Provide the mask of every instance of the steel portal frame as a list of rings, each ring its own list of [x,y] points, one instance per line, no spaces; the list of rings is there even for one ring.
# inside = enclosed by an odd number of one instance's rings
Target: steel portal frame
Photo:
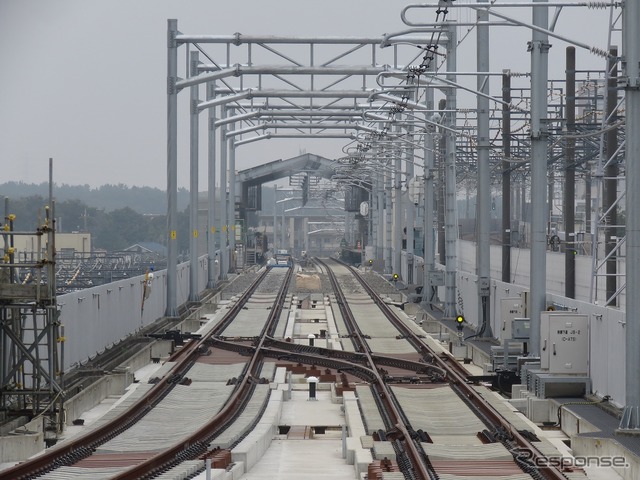
[[[377,137],[384,133],[362,122],[356,122],[369,109],[358,106],[357,101],[369,101],[373,92],[382,92],[379,74],[394,74],[405,77],[409,65],[422,55],[407,47],[395,46],[382,53],[377,49],[383,38],[336,37],[318,38],[260,37],[237,34],[231,36],[185,35],[177,31],[177,20],[169,20],[168,25],[168,248],[167,315],[172,316],[176,313],[175,279],[171,278],[177,264],[176,242],[177,142],[177,98],[179,90],[190,89],[191,135],[191,191],[197,191],[197,155],[198,145],[196,116],[203,110],[209,110],[209,170],[220,170],[220,187],[216,186],[215,174],[209,174],[210,215],[207,232],[210,237],[216,231],[221,233],[220,250],[221,272],[227,272],[229,255],[232,250],[232,234],[228,247],[225,232],[229,227],[235,196],[235,181],[231,178],[228,184],[228,200],[225,174],[233,161],[235,148],[255,141],[278,138],[340,138],[357,139],[356,132]],[[186,55],[185,78],[178,78],[178,49],[185,45],[185,50],[196,49],[199,54]],[[218,188],[222,190],[220,210],[222,219],[218,225],[212,225],[215,192]],[[279,64],[255,64],[258,50],[277,59]],[[438,27],[408,39],[414,43],[427,43],[426,34],[443,33]],[[210,275],[214,275],[215,247],[209,241]],[[205,101],[198,101],[198,87],[207,84],[207,97]],[[197,300],[198,286],[194,277],[188,298]],[[218,47],[222,60],[205,50],[204,45]],[[196,219],[191,215],[191,236],[198,237]],[[355,56],[359,64],[343,66],[336,63],[346,59],[352,62]],[[246,134],[261,130],[266,134],[245,138]],[[247,127],[235,128],[235,122],[245,122]],[[208,285],[214,286],[216,279],[210,276]],[[225,118],[231,109],[239,114]],[[210,63],[199,62],[200,56],[206,57]],[[217,107],[221,109],[219,118],[214,114]],[[234,174],[234,168],[229,168],[229,176]],[[192,206],[197,199],[192,192]],[[282,101],[271,106],[275,98]],[[269,121],[255,123],[258,118]],[[217,142],[221,154],[217,158]]]

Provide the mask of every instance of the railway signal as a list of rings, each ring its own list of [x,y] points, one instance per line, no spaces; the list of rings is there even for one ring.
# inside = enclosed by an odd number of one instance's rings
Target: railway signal
[[[393,274],[393,280],[395,284],[398,281],[399,277],[400,276],[396,273]]]
[[[459,314],[458,316],[457,314],[455,321],[456,321],[456,325],[458,330],[461,331],[463,330],[463,325],[465,321],[465,319],[463,315]]]

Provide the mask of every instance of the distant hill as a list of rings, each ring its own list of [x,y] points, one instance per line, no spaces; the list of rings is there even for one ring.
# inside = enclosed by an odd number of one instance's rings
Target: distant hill
[[[104,185],[97,188],[92,188],[88,185],[80,185],[54,184],[53,195],[57,202],[77,200],[86,205],[109,212],[125,208],[129,208],[140,214],[166,214],[167,204],[166,192],[157,188],[145,187],[129,187],[125,185]],[[48,198],[49,192],[49,183],[33,184],[18,182],[0,183],[0,201],[4,201],[4,197],[8,197],[10,201],[36,196]],[[178,190],[177,200],[179,212],[189,205],[189,191],[183,188]]]

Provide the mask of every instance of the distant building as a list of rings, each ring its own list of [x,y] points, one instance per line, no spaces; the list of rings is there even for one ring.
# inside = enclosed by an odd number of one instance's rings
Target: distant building
[[[140,253],[155,254],[161,257],[167,257],[167,248],[163,245],[156,242],[141,242],[130,246],[124,249],[124,251]]]
[[[89,255],[92,251],[92,241],[91,234],[87,232],[75,232],[71,233],[55,233],[55,245],[57,254],[62,255],[72,256],[76,254]],[[17,258],[22,259],[31,259],[37,256],[38,251],[42,255],[46,253],[48,247],[47,236],[29,235],[14,235],[13,240]]]

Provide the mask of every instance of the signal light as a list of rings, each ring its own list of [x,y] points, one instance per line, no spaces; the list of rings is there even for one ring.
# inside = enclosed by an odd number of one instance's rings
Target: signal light
[[[458,330],[462,330],[463,328],[463,324],[465,321],[464,316],[462,315],[457,315],[455,320],[457,325]]]
[[[398,281],[399,277],[400,276],[396,273],[394,273],[393,276],[393,281],[396,282]]]
[[[372,265],[373,264],[373,260],[371,259],[369,259],[368,263],[369,261],[369,265]]]

